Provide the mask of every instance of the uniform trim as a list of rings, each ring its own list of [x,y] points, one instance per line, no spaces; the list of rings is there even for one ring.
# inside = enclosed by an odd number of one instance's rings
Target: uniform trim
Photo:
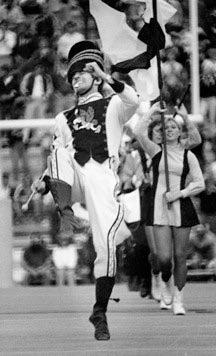
[[[107,270],[107,276],[114,276],[115,274],[116,265],[115,258],[115,247],[114,242],[116,234],[117,231],[123,219],[123,210],[121,206],[119,204],[117,216],[109,230],[108,234],[107,235],[107,249],[108,253]]]
[[[114,241],[115,243],[115,237],[118,229],[120,225],[123,220],[123,216],[124,216],[122,207],[120,205],[120,211],[122,214],[121,213],[121,218],[120,218],[118,226],[116,228],[113,238],[113,253],[115,257],[114,258],[113,274],[113,276],[115,276],[117,267],[116,264],[116,247]]]
[[[199,224],[199,220],[194,206],[192,201],[190,197],[185,197],[187,198],[181,198],[180,201],[180,209],[181,223],[181,227],[190,227]],[[185,184],[187,176],[190,170],[189,164],[188,161],[188,150],[184,150],[183,166],[183,170],[180,183],[180,188],[181,190],[185,188]]]
[[[52,160],[50,160],[50,174],[53,179],[53,173]]]
[[[153,178],[154,178],[153,183],[151,190],[152,194],[149,204],[150,213],[148,214],[147,223],[148,226],[153,226],[154,222],[155,204],[155,197],[157,186],[159,175],[159,169],[158,169],[162,156],[162,150],[161,150],[152,158],[152,162]]]
[[[55,155],[56,169],[57,179],[59,179],[59,174],[58,163],[57,152],[57,148],[55,151]]]
[[[72,58],[70,62],[69,63],[69,68],[75,63],[82,60],[87,60],[85,59],[92,61],[97,60],[95,61],[99,62],[102,66],[104,63],[100,50],[88,49],[90,50],[85,50],[80,52]]]

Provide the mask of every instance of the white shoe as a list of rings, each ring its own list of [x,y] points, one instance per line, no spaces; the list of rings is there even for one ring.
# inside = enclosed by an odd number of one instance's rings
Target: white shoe
[[[151,292],[152,296],[155,300],[159,302],[160,300],[161,302],[161,277],[159,273],[158,275],[152,274],[152,283]]]
[[[172,277],[170,277],[170,279],[166,282],[162,281],[161,286],[161,300],[163,300],[165,304],[169,305],[172,304]]]
[[[163,300],[163,298],[160,302],[160,309],[163,310],[171,310],[172,306],[172,304],[167,305]]]
[[[174,290],[173,307],[173,311],[174,315],[185,315],[185,309],[183,305],[183,290],[179,291],[177,287],[176,286]]]

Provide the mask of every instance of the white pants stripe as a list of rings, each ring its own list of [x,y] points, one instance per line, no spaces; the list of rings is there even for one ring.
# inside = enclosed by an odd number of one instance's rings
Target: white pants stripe
[[[91,159],[82,167],[74,159],[72,154],[65,149],[59,148],[53,152],[52,159],[52,177],[64,181],[72,186],[72,202],[85,202],[89,215],[90,223],[92,230],[94,247],[97,255],[94,266],[94,273],[96,278],[107,276],[113,277],[116,272],[116,246],[119,240],[121,241],[129,236],[129,232],[125,226],[123,219],[123,209],[119,202],[115,199],[116,177],[109,165],[109,159],[101,164]]]
[[[116,219],[111,227],[107,237],[108,258],[107,265],[107,276],[111,276],[109,277],[115,276],[116,272],[116,257],[115,259],[116,253],[116,242],[115,240],[116,234],[121,223],[123,219],[123,210],[121,206],[119,204],[118,214],[116,218]]]

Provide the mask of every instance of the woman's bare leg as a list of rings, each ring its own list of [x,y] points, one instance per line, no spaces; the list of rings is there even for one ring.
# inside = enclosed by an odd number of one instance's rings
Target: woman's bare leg
[[[190,232],[190,228],[174,227],[173,228],[173,241],[174,249],[173,247],[174,257],[174,283],[176,287],[180,290],[185,286],[187,274],[187,268],[186,264],[187,254],[187,250],[189,239]]]
[[[171,227],[167,226],[163,226],[155,225],[153,228],[156,246],[157,253],[159,261],[160,269],[162,273],[162,281],[167,282],[170,278],[172,274],[172,231]]]
[[[156,275],[158,275],[160,272],[159,262],[157,252],[156,244],[154,235],[153,226],[145,226],[145,232],[148,244],[150,251],[150,261],[152,269],[152,273]]]

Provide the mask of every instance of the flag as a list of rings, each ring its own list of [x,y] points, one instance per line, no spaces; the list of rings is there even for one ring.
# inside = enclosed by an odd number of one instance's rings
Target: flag
[[[159,50],[165,48],[165,35],[157,21],[152,17],[149,24],[145,23],[139,32],[138,39],[145,43],[147,46],[147,50],[141,54],[138,55],[131,59],[126,60],[122,62],[117,63],[116,65],[112,65],[112,71],[115,71],[123,73],[128,73],[133,70],[138,69],[148,69],[151,65],[151,61],[155,56]]]
[[[138,38],[138,34],[126,24],[126,16],[124,12],[119,11],[103,2],[102,0],[89,0],[90,8],[90,12],[96,21],[102,45],[102,49],[110,58],[113,64],[115,65],[126,60],[133,59],[147,51],[147,45]],[[147,69],[135,69],[130,72],[130,75],[134,82],[137,90],[140,96],[142,101],[151,101],[159,96],[157,64],[156,57],[150,59],[150,67]],[[158,22],[165,34],[165,25],[172,16],[176,13],[176,9],[163,0],[158,0]],[[152,0],[146,0],[145,22],[150,23],[150,19],[153,18]]]

